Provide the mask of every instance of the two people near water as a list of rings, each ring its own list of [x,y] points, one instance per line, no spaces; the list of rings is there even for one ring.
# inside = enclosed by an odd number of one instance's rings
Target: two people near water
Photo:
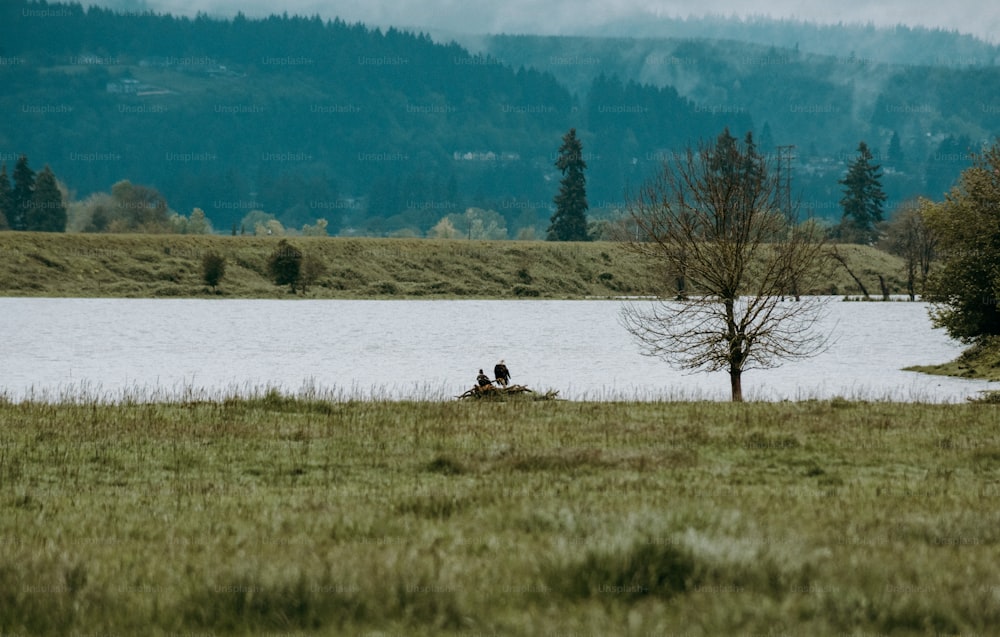
[[[483,369],[480,369],[477,377],[477,385],[480,387],[492,387],[494,382],[503,387],[508,386],[510,379],[510,373],[502,358],[494,367],[494,380],[492,380],[484,373]]]

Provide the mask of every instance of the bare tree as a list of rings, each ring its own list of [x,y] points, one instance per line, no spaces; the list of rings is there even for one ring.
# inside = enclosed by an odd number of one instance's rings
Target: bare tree
[[[626,209],[637,231],[623,240],[625,247],[666,268],[668,279],[683,280],[684,289],[672,290],[679,297],[673,301],[633,302],[622,307],[622,322],[640,343],[645,353],[687,370],[729,371],[732,401],[743,401],[741,375],[746,369],[774,367],[781,360],[807,357],[821,350],[827,339],[812,328],[822,313],[823,303],[815,297],[794,301],[818,273],[824,257],[821,234],[815,224],[797,224],[792,210],[781,210],[781,184],[770,169],[771,160],[758,154],[750,134],[742,144],[725,131],[713,145],[702,145],[664,162],[658,173],[627,198]]]
[[[299,276],[299,281],[303,294],[307,293],[308,288],[314,284],[321,278],[327,274],[326,264],[319,258],[313,255],[306,255],[302,258]]]
[[[915,203],[903,206],[902,210],[886,225],[886,246],[891,253],[903,258],[909,297],[911,301],[915,300],[918,287],[922,293],[927,280],[932,262],[936,255],[937,247],[937,236],[926,224],[926,214],[935,204],[927,199],[919,198]]]

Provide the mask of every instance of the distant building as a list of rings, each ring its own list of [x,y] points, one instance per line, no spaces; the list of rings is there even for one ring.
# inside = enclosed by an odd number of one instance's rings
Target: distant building
[[[171,58],[159,56],[154,56],[140,60],[139,65],[140,67],[155,68],[169,68],[173,63]]]
[[[497,153],[493,151],[469,151],[463,152],[459,151],[455,151],[452,158],[456,161],[478,161],[482,162],[505,161],[503,162],[518,161],[521,159],[520,154],[515,152],[505,152]]]
[[[106,87],[107,93],[130,94],[135,94],[139,93],[142,86],[138,80],[132,79],[123,79],[107,83]]]
[[[100,56],[92,54],[84,54],[77,56],[72,56],[70,59],[71,64],[82,65],[117,65],[121,63],[118,57],[104,56]]]

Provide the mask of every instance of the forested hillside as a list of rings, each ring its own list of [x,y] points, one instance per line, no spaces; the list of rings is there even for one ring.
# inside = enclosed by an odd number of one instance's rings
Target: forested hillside
[[[970,155],[1000,134],[1000,69],[991,59],[977,58],[983,64],[926,66],[889,64],[848,51],[839,56],[816,55],[799,50],[724,40],[511,36],[491,36],[482,46],[485,52],[515,66],[522,65],[552,74],[578,95],[588,109],[588,130],[594,134],[598,154],[632,164],[632,174],[646,174],[673,146],[665,138],[677,132],[668,113],[642,102],[653,87],[662,87],[695,104],[697,110],[751,126],[762,149],[777,154],[780,146],[789,146],[796,189],[806,205],[821,217],[840,215],[838,182],[860,139],[866,141],[885,170],[884,183],[892,207],[917,194],[939,199],[970,161]],[[886,38],[895,43],[905,37]]]
[[[889,207],[919,193],[938,198],[969,161],[969,153],[1000,131],[1000,71],[994,66],[901,67],[849,56],[825,56],[731,41],[493,37],[482,53],[423,34],[287,15],[258,19],[187,18],[13,0],[0,7],[0,109],[6,116],[0,130],[0,161],[10,168],[22,153],[37,167],[48,164],[77,200],[125,180],[159,189],[172,209],[184,214],[201,207],[218,231],[226,231],[253,210],[265,210],[293,229],[324,217],[330,234],[423,235],[444,217],[475,207],[501,214],[509,236],[544,236],[559,178],[554,163],[561,136],[575,126],[583,143],[592,217],[613,216],[626,190],[673,153],[729,127],[739,136],[752,129],[762,150],[774,153],[780,145],[795,145],[788,165],[805,207],[821,216],[839,218],[840,178],[859,140],[865,139],[884,168]]]
[[[325,216],[335,230],[342,213],[365,212],[380,218],[406,214],[406,222],[422,226],[460,206],[459,191],[497,197],[505,192],[497,184],[516,180],[528,195],[542,196],[541,159],[559,139],[562,124],[572,105],[570,94],[550,77],[536,72],[517,72],[454,46],[435,45],[425,36],[297,17],[225,21],[145,15],[118,16],[95,7],[84,11],[79,5],[49,5],[45,9],[12,7],[1,53],[19,63],[0,66],[4,84],[3,111],[13,115],[0,134],[4,160],[24,151],[38,163],[47,161],[69,186],[81,193],[107,189],[120,178],[159,187],[175,210],[203,207],[218,227],[226,228],[254,208],[276,213],[293,224]],[[454,152],[519,156],[517,161],[454,161]],[[528,116],[511,107],[528,103],[546,103],[548,112]]]
[[[941,28],[930,28],[898,24],[892,27],[882,27],[854,20],[844,11],[845,21],[835,24],[823,24],[794,19],[776,19],[763,15],[743,17],[715,15],[676,17],[670,15],[630,17],[604,24],[582,35],[640,38],[680,38],[710,40],[730,40],[845,58],[864,59],[879,63],[961,67],[997,64],[1000,60],[1000,47],[971,35]]]

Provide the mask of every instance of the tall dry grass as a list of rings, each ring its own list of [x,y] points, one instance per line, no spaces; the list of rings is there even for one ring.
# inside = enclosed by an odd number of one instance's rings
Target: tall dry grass
[[[532,402],[482,403],[335,400],[265,391],[256,395],[172,403],[141,402],[0,403],[0,634],[74,634],[460,634],[707,635],[730,634],[989,634],[1000,622],[1000,578],[995,567],[1000,531],[1000,440],[995,406],[862,403],[839,400],[773,404]]]

